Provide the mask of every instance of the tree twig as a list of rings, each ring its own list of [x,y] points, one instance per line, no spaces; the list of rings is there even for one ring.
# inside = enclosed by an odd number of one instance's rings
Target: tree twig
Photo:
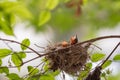
[[[105,64],[105,63],[111,56],[118,47],[120,45],[120,41],[116,46],[108,56],[102,63],[101,65],[97,65],[93,71],[88,74],[88,76],[83,80],[101,80],[100,77],[103,64]]]
[[[120,41],[116,46],[108,56],[102,63],[100,66],[104,66],[103,65],[111,56],[118,47],[120,45]]]
[[[82,44],[90,42],[93,43],[93,42],[105,39],[112,38],[120,38],[120,35],[110,35],[112,36],[107,36],[99,37],[91,39],[81,42],[75,45],[77,45]]]
[[[0,40],[5,41],[6,41],[19,44],[25,47],[26,47],[38,55],[41,56],[38,52],[30,47],[27,46],[19,42],[12,40],[11,40],[0,38]]]

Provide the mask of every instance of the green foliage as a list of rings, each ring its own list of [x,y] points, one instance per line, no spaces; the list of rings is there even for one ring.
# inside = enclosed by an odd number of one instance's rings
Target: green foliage
[[[12,51],[8,49],[0,49],[0,58],[3,58],[9,55],[10,55],[10,54]]]
[[[36,76],[32,76],[24,80],[40,80],[39,77],[40,79],[40,75],[34,75]]]
[[[2,1],[4,2],[0,2],[0,7],[2,12],[3,11],[5,13],[9,13],[7,14],[12,13],[18,16],[23,18],[24,19],[30,19],[32,16],[28,9],[27,9],[23,3],[12,1]]]
[[[9,35],[14,35],[13,28],[12,28],[14,25],[16,21],[16,16],[19,16],[19,18],[24,19],[31,19],[32,16],[28,9],[25,7],[26,6],[22,4],[24,3],[15,2],[7,1],[1,1],[0,4],[0,30],[1,30],[5,33]]]
[[[55,80],[55,76],[56,76],[61,72],[59,71],[51,72],[49,71],[45,74],[40,76],[40,80]]]
[[[9,69],[6,67],[0,67],[0,73],[10,74],[9,73]]]
[[[101,76],[104,77],[106,77],[106,73],[104,72],[102,72]]]
[[[105,80],[110,76],[112,75],[109,75],[113,72],[109,70],[111,69],[106,69],[108,70],[103,71],[101,75],[101,78],[102,76]]]
[[[86,66],[87,70],[90,70],[92,67],[92,63],[87,63]]]
[[[20,67],[22,64],[22,58],[21,57],[23,56],[19,56],[22,54],[13,53],[11,57],[12,62],[16,65],[19,71],[20,71]]]
[[[66,3],[72,0],[36,0],[38,1],[30,0],[32,1],[26,0],[12,1],[6,0],[8,1],[4,0],[0,2],[0,13],[2,18],[0,19],[4,19],[4,21],[0,21],[0,29],[5,33],[9,35],[14,35],[13,29],[12,29],[17,20],[16,18],[20,17],[20,20],[24,20],[29,21],[31,25],[33,25],[36,30],[42,30],[44,29],[46,25],[48,25],[56,29],[56,28],[60,30],[60,32],[61,32],[65,33],[66,31],[71,30],[78,26],[79,25],[84,25],[89,26],[91,30],[96,30],[92,32],[96,33],[94,32],[99,29],[96,28],[102,28],[102,26],[107,27],[113,27],[119,23],[120,19],[119,13],[120,5],[119,7],[120,1],[118,0],[112,1],[107,0],[103,2],[96,0],[88,1],[90,0],[83,0],[82,10],[82,14],[80,16],[76,17],[75,14],[76,8],[72,7],[66,7]],[[106,7],[107,4],[112,4],[110,5]],[[42,16],[41,18],[40,16],[41,14]],[[39,19],[38,17],[39,16]]]
[[[89,72],[90,71],[82,71],[77,80],[82,80],[86,77]]]
[[[30,44],[30,40],[28,39],[24,39],[22,42],[23,45],[21,45],[21,49],[24,50],[28,49],[27,48]],[[24,45],[26,46],[23,46]]]
[[[57,8],[55,7],[59,4],[59,0],[47,0],[46,3],[47,1],[46,7],[47,9],[52,10],[55,8]]]
[[[104,69],[109,66],[111,65],[112,61],[110,60],[108,60],[103,64],[102,69]]]
[[[42,75],[40,78],[40,80],[55,80],[54,76],[53,76],[49,74],[47,75]]]
[[[106,71],[106,75],[107,73],[108,75],[112,73],[113,72],[109,69],[107,69]]]
[[[92,68],[92,63],[87,63],[86,66],[85,70],[81,71],[79,76],[78,76],[77,80],[83,80],[89,73]]]
[[[11,73],[6,76],[10,79],[8,80],[24,80],[22,79],[17,75],[19,74]]]
[[[51,12],[47,10],[46,11],[42,11],[39,16],[39,24],[38,25],[40,26],[44,24],[50,20],[51,16]]]
[[[120,73],[116,74],[118,75],[110,75],[108,78],[108,80],[114,80],[112,79],[116,80],[119,80],[120,78]]]
[[[0,13],[0,27],[4,33],[8,34],[9,35],[14,35],[12,28],[10,24],[10,18],[13,17],[9,14],[5,14],[1,12]],[[8,21],[7,22],[7,20],[8,20]]]
[[[48,60],[43,62],[45,62],[45,64],[43,68],[46,72],[49,68],[49,61]]]
[[[0,58],[0,67],[2,64],[2,60]]]
[[[1,20],[0,23],[0,30],[9,35],[14,35],[13,28],[14,24],[19,21],[16,19],[18,18],[21,20],[25,20],[29,22],[31,26],[32,24],[36,30],[43,30],[47,24],[55,29],[57,28],[59,31],[64,33],[73,29],[79,25],[80,26],[84,25],[89,28],[95,33],[98,29],[98,28],[113,27],[118,24],[120,20],[119,11],[120,8],[119,7],[120,1],[116,0],[115,1],[111,0],[107,0],[103,2],[102,2],[98,0],[90,0],[92,1],[87,0],[83,0],[82,10],[82,14],[81,15],[76,17],[75,15],[76,9],[75,7],[68,7],[67,8],[66,3],[72,0],[36,0],[38,1],[30,0],[32,1],[26,0],[22,0],[14,1],[4,0],[0,2],[0,15],[1,13],[0,19],[4,19],[4,21]],[[107,4],[113,4],[111,5],[110,5],[106,7]],[[39,16],[42,15],[42,17]],[[96,31],[93,31],[94,30]]]
[[[91,60],[92,62],[96,62],[103,59],[105,56],[105,54],[99,53],[95,53],[91,55]]]
[[[22,52],[18,52],[17,54],[22,60],[22,58],[26,58],[26,53]]]
[[[116,60],[120,60],[120,54],[118,54],[114,56],[113,60],[118,61]]]
[[[25,58],[26,58],[26,53],[22,52],[14,52],[11,57],[12,62],[13,62],[20,72],[20,68],[23,63],[22,59]]]
[[[28,71],[30,70],[29,74],[30,74],[30,77],[25,80],[55,80],[55,76],[57,76],[61,72],[57,70],[57,71],[54,72],[48,71],[45,74],[40,74],[40,73],[39,74],[35,74],[38,73],[38,69],[36,69],[31,66],[29,66]],[[31,72],[32,72],[35,70],[34,74],[32,74]],[[31,73],[31,74],[30,73]]]
[[[31,66],[26,67],[28,68],[28,71],[30,76],[34,75],[40,71],[36,68],[34,68]]]

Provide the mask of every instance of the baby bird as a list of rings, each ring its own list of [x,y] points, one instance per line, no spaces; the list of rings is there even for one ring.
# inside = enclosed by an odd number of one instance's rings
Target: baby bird
[[[75,45],[74,44],[78,43],[78,39],[76,34],[75,36],[71,37],[70,42],[71,45]]]

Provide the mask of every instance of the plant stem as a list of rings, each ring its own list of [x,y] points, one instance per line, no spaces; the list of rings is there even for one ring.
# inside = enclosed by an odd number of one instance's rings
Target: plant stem
[[[120,35],[110,35],[112,36],[107,36],[99,37],[88,40],[78,43],[77,45],[87,43],[91,42],[92,43],[96,41],[105,39],[112,38],[120,38]]]
[[[25,47],[26,47],[38,55],[41,56],[37,51],[21,43],[13,40],[11,40],[0,38],[0,40],[5,41],[6,41],[19,44]]]
[[[111,56],[118,47],[120,45],[120,41],[116,46],[108,56],[102,63],[100,66],[102,66]]]

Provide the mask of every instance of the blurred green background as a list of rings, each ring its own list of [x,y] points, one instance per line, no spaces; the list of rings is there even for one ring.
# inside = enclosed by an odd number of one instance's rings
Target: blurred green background
[[[26,27],[28,27],[32,26],[37,32],[42,31],[43,31],[47,28],[50,27],[57,33],[56,38],[56,39],[60,39],[65,36],[62,36],[65,34],[69,36],[70,33],[79,27],[81,29],[85,29],[86,35],[84,35],[86,38],[87,34],[92,34],[91,36],[89,35],[89,37],[92,37],[92,35],[96,35],[95,34],[99,29],[104,28],[113,28],[119,23],[120,19],[120,1],[118,0],[104,0],[106,1],[96,0],[0,0],[0,30],[9,35],[14,35],[14,30],[13,32],[14,26],[14,25],[21,22],[27,24]],[[72,6],[66,6],[69,2]],[[79,11],[78,6],[80,7],[81,12],[78,12]],[[81,1],[82,1],[82,4],[77,4]],[[76,17],[76,11],[78,14]],[[59,34],[59,38],[57,37]],[[74,3],[73,5],[71,4]]]

